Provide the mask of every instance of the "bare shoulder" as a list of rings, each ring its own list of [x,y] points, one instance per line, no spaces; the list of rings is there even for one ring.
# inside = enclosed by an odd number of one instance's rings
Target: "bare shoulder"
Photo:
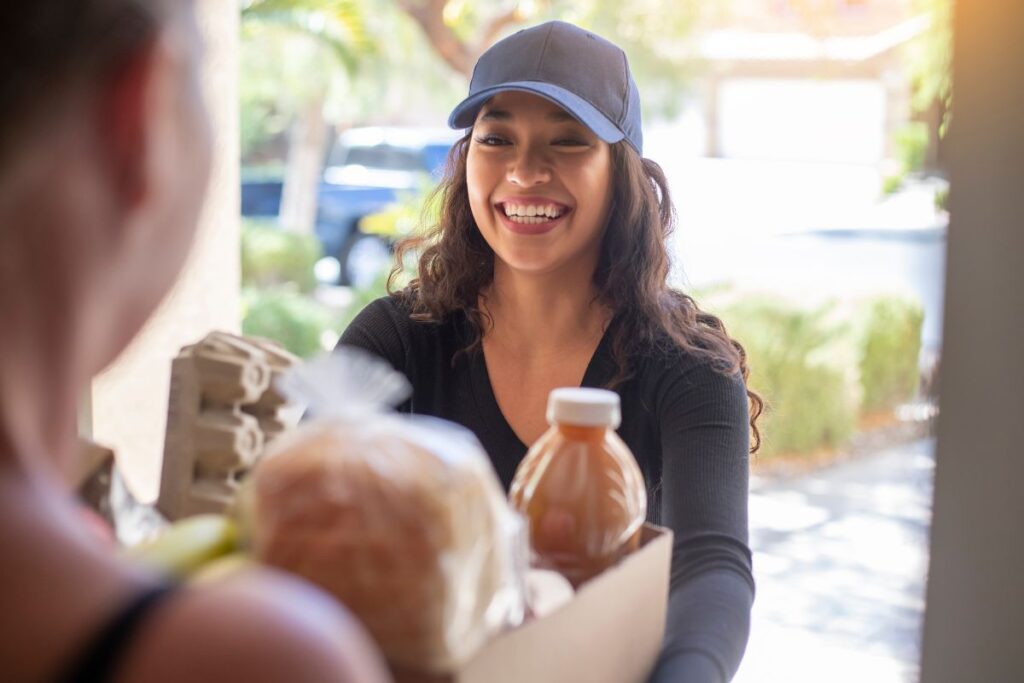
[[[124,681],[192,681],[197,683],[229,680],[364,683],[376,683],[390,680],[379,654],[358,622],[334,601],[314,587],[271,571],[253,571],[232,580],[200,588],[189,588],[174,596],[139,637],[121,672]]]

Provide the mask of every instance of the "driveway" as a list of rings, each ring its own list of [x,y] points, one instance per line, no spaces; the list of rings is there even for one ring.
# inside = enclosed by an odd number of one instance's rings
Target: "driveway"
[[[930,522],[934,440],[924,439],[847,461],[801,476],[753,478],[750,502],[751,538],[758,587],[751,638],[736,683],[761,683],[766,681],[906,683],[916,681],[928,554],[928,528]]]

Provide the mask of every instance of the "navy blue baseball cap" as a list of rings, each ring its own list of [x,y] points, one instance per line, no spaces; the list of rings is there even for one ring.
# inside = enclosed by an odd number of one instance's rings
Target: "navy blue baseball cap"
[[[491,98],[502,91],[524,91],[544,97],[562,107],[610,145],[624,139],[642,156],[641,110],[638,89],[632,77],[625,53],[611,42],[567,22],[551,21],[516,33],[496,43],[479,58],[472,76],[468,97],[455,107],[448,120],[450,128],[471,128],[481,107]]]

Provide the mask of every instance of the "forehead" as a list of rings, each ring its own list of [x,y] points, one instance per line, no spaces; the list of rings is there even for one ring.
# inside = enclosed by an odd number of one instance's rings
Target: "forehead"
[[[497,94],[484,104],[477,116],[477,121],[510,121],[534,119],[547,121],[555,123],[572,122],[579,124],[578,120],[560,106],[545,98],[531,93],[518,91],[506,91]]]

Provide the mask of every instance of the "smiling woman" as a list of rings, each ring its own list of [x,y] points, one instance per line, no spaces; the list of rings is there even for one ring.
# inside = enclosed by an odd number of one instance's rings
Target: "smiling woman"
[[[742,346],[729,337],[718,319],[700,310],[690,297],[668,287],[669,260],[665,246],[675,218],[664,176],[655,162],[644,159],[639,97],[623,51],[603,39],[567,23],[551,22],[513,34],[487,51],[478,61],[468,96],[451,114],[450,126],[470,129],[453,150],[446,176],[439,189],[442,209],[439,224],[398,249],[399,264],[410,249],[419,253],[418,276],[406,289],[369,304],[352,323],[340,341],[379,354],[409,377],[414,393],[403,409],[446,418],[470,428],[481,441],[506,489],[528,448],[546,430],[545,409],[550,391],[558,387],[605,387],[618,392],[623,412],[619,434],[635,456],[646,483],[649,520],[672,528],[675,540],[667,633],[653,681],[717,682],[730,679],[738,667],[747,639],[753,588],[747,526],[748,457],[762,401],[744,387],[748,370]]]

